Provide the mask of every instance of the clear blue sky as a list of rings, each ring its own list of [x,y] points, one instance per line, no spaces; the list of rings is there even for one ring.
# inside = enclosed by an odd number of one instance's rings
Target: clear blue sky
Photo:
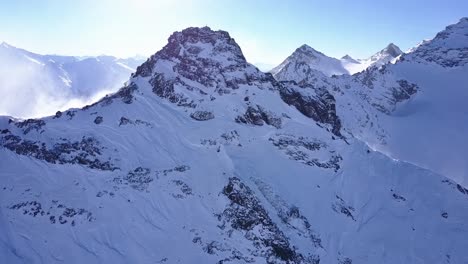
[[[330,56],[341,57],[347,53],[356,58],[365,58],[393,42],[405,50],[413,46],[424,39],[431,38],[447,25],[457,22],[462,16],[468,16],[468,0],[386,0],[344,0],[310,1],[288,0],[278,1],[254,0],[98,0],[0,0],[0,40],[38,53],[52,53],[70,55],[92,55],[107,54],[121,56],[131,56],[136,54],[149,55],[154,53],[166,44],[168,36],[174,31],[190,26],[209,26],[214,29],[221,29],[229,31],[239,44],[250,62],[276,64],[280,62],[299,46],[305,43]]]

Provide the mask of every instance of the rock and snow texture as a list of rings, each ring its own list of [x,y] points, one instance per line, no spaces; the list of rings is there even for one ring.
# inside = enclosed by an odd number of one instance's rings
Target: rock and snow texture
[[[45,55],[40,55],[2,43],[0,47],[0,114],[24,118],[45,116],[54,114],[58,110],[63,110],[73,107],[81,107],[100,98],[106,94],[118,90],[135,70],[144,60],[137,58],[120,59],[110,56],[86,57],[81,58],[69,56]]]
[[[362,141],[351,134],[341,104],[340,87],[329,90],[325,78],[321,86],[276,81],[271,74],[264,73],[245,61],[240,48],[227,32],[204,28],[187,28],[173,34],[165,47],[140,66],[126,85],[116,93],[82,109],[72,109],[44,119],[19,121],[4,117],[0,119],[0,254],[6,263],[306,263],[468,263],[467,246],[468,190],[444,177],[411,164],[395,160],[371,149]]]
[[[456,24],[449,26],[433,39],[424,42],[407,53],[399,56],[393,64],[387,64],[379,68],[373,67],[352,76],[342,76],[331,78],[316,73],[306,76],[301,86],[311,86],[325,89],[335,96],[338,116],[342,120],[343,126],[355,136],[366,142],[369,146],[397,159],[403,160],[434,171],[454,180],[464,186],[468,186],[468,163],[464,157],[468,157],[468,142],[466,138],[468,127],[466,120],[468,93],[468,18],[463,18]],[[393,54],[397,55],[399,51],[395,49]],[[284,82],[288,79],[278,79]]]

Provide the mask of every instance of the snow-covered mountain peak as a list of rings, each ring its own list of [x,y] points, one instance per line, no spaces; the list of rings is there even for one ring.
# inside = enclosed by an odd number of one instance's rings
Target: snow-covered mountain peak
[[[271,73],[279,80],[290,80],[300,82],[307,78],[311,78],[311,75],[322,74],[329,76],[336,75],[348,74],[348,70],[345,69],[341,61],[335,58],[329,57],[322,53],[305,44],[298,48],[279,65],[271,70]]]
[[[350,55],[347,54],[340,59],[342,60],[353,61],[357,63],[358,63],[355,59],[350,56]]]
[[[213,57],[220,56],[225,58],[211,58],[214,59],[219,59],[220,62],[224,63],[228,61],[245,62],[245,59],[239,46],[232,37],[231,38],[228,32],[220,30],[216,31],[212,30],[208,27],[204,27],[200,28],[196,27],[193,27],[182,30],[181,32],[176,32],[170,36],[168,45],[161,51],[164,53],[168,53],[168,55],[176,56],[187,55],[195,55],[200,58],[216,55]]]
[[[238,44],[224,31],[214,31],[207,27],[201,28],[189,28],[172,34],[168,40],[168,44],[138,67],[130,82],[130,87],[137,89],[146,97],[152,97],[157,96],[185,109],[184,111],[189,112],[191,117],[197,120],[208,120],[220,115],[228,117],[232,120],[236,119],[239,115],[238,111],[254,111],[258,111],[255,95],[262,92],[259,90],[277,91],[280,87],[271,74],[264,73],[246,61]],[[265,98],[277,96],[266,91]],[[251,103],[254,108],[249,108]]]
[[[0,45],[0,47],[5,48],[11,48],[12,46],[5,42],[2,42]]]
[[[361,67],[361,63],[360,61],[353,58],[349,55],[345,55],[340,59],[342,63],[343,66],[348,70],[349,74],[353,74]]]
[[[368,59],[367,60],[371,65],[369,66],[375,66],[379,67],[390,62],[394,59],[399,56],[403,53],[399,47],[392,43],[389,43],[385,48],[373,55]]]
[[[296,56],[306,56],[310,59],[317,58],[317,59],[321,57],[326,57],[326,55],[321,52],[318,51],[306,44],[304,44],[295,50],[295,52],[291,55]]]
[[[317,77],[317,75],[323,74],[330,77],[333,75],[354,74],[362,71],[372,66],[381,67],[381,66],[391,62],[403,53],[397,45],[391,43],[383,49],[367,59],[354,59],[348,54],[339,59],[328,56],[304,44],[293,52],[289,57],[278,66],[272,69],[271,72],[277,79],[282,81],[291,80],[298,82],[302,81],[305,79],[313,79]]]
[[[403,60],[410,60],[422,63],[434,63],[444,67],[455,67],[462,66],[468,63],[468,18],[463,18],[457,23],[446,27],[446,29],[438,33],[432,40],[426,41],[419,45],[403,58]]]
[[[402,54],[403,53],[400,48],[396,45],[392,43],[391,43],[387,45],[387,47],[382,50],[382,52],[392,56],[392,57],[396,57]]]
[[[238,44],[230,36],[226,31],[217,30],[217,31],[212,30],[208,27],[190,27],[179,32],[175,32],[168,38],[168,44],[151,58],[150,63],[153,63],[155,59],[175,60],[179,63],[188,63],[188,61],[201,60],[209,60],[214,63],[221,66],[227,66],[241,63],[247,63]]]
[[[167,67],[171,68],[176,72],[183,72],[183,75],[193,81],[202,81],[201,78],[214,79],[213,71],[231,71],[239,67],[243,68],[249,66],[238,44],[229,35],[226,31],[216,31],[212,30],[208,27],[191,27],[178,32],[173,33],[168,40],[168,44],[164,47],[138,68],[134,76],[139,76],[146,77],[154,75],[155,71],[168,73]],[[202,84],[209,86],[207,82]]]

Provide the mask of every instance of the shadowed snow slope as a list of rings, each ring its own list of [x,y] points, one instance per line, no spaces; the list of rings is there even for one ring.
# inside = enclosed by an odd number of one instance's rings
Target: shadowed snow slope
[[[54,117],[19,122],[5,117],[0,119],[0,254],[7,263],[103,263],[421,263],[467,263],[468,191],[447,178],[407,163],[394,160],[369,148],[342,126],[335,92],[292,82],[277,82],[271,74],[263,73],[246,61],[239,47],[227,32],[204,28],[187,28],[173,34],[165,47],[140,66],[125,87],[91,106],[59,113]]]
[[[135,70],[144,60],[135,58],[121,59],[110,56],[104,56],[80,58],[70,56],[40,55],[2,43],[0,47],[0,114],[24,118],[39,117],[53,114],[58,110],[63,110],[72,107],[80,107],[96,101],[108,93],[117,91]]]

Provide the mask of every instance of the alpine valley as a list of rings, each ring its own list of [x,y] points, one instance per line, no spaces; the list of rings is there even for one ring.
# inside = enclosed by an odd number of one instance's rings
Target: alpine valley
[[[463,18],[456,24],[449,26],[432,39],[404,54],[393,44],[364,62],[348,58],[326,60],[327,69],[316,67],[315,58],[325,59],[325,55],[303,45],[271,73],[262,72],[247,62],[235,41],[226,31],[214,31],[207,27],[186,29],[171,35],[166,46],[141,64],[119,91],[81,109],[70,109],[45,118],[21,120],[5,116],[0,119],[0,255],[5,263],[337,263],[468,263],[468,165],[467,116],[468,82],[468,18]],[[353,76],[344,66],[344,62],[366,65]]]

